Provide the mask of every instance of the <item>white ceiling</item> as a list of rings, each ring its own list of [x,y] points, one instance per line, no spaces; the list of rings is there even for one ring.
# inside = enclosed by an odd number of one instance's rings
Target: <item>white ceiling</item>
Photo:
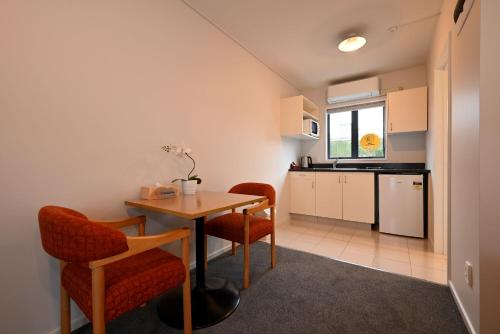
[[[399,69],[425,63],[437,19],[436,17],[400,27],[396,32],[388,32],[389,27],[410,22],[439,13],[443,0],[182,0],[220,28],[272,69],[299,89],[314,88],[333,82],[337,82]],[[359,33],[367,38],[367,45],[359,51],[348,54],[338,51],[337,46],[342,37],[352,32]]]

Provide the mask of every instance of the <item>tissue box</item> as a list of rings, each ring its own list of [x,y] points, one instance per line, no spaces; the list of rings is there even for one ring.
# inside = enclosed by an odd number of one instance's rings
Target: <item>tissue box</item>
[[[164,185],[146,186],[141,187],[140,196],[143,199],[163,199],[168,198],[175,197],[179,195],[180,191],[179,187],[173,184]]]

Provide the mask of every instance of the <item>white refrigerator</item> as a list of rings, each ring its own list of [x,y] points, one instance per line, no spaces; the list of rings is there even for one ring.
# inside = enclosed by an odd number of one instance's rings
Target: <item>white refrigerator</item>
[[[379,231],[386,233],[423,238],[424,236],[424,198],[423,194],[424,190],[423,179],[423,175],[391,174],[379,174]]]

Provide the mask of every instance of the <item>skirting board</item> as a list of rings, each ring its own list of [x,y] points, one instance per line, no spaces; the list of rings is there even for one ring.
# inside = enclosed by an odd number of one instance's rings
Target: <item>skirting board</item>
[[[71,326],[72,330],[76,329],[88,323],[89,322],[87,318],[85,316],[81,316],[81,317],[74,319],[71,322]],[[61,334],[60,327],[59,327],[47,333],[50,334]]]
[[[207,256],[207,260],[210,260],[214,258],[227,251],[231,248],[231,244],[229,244],[213,252]],[[194,269],[196,267],[196,263],[195,261],[190,264],[190,269]]]
[[[469,332],[469,333],[473,334],[477,333],[474,328],[460,299],[457,293],[451,280],[449,280],[448,283],[449,286],[456,304],[457,304],[458,308],[463,319]]]
[[[87,318],[84,316],[71,320],[71,327],[72,329],[76,329],[88,323],[89,322]],[[231,244],[229,244],[215,251],[208,255],[208,260],[212,259],[227,251],[231,248]],[[60,327],[57,328],[47,333],[48,334],[60,334]],[[196,261],[194,261],[190,263],[190,270],[194,269],[196,266]]]

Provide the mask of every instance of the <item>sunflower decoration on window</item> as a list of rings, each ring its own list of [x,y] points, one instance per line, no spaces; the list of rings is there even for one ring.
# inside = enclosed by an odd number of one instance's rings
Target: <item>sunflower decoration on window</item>
[[[370,152],[372,152],[379,148],[381,141],[380,137],[376,134],[372,133],[370,133],[363,136],[360,141],[360,146],[364,149]]]

